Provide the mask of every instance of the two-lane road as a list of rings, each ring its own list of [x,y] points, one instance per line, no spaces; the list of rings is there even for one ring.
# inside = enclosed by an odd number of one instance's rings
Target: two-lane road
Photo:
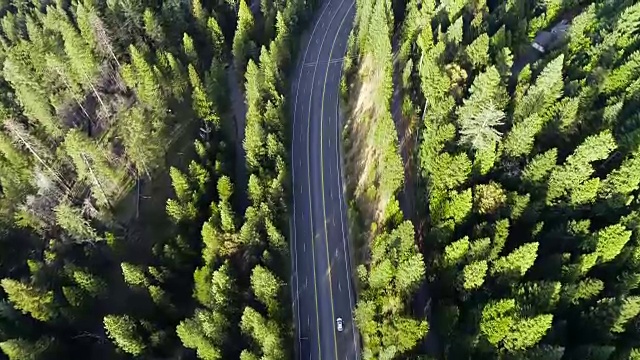
[[[344,199],[340,147],[339,85],[342,73],[342,59],[346,53],[348,36],[352,28],[355,10],[355,0],[324,0],[314,19],[309,35],[303,37],[303,48],[292,87],[293,111],[292,144],[291,148],[293,205],[292,254],[292,281],[293,303],[299,358],[303,360],[314,359],[339,359],[344,360],[359,359],[359,341],[353,318],[355,296],[352,278],[347,235],[346,204]],[[338,331],[336,318],[342,318],[344,330]]]

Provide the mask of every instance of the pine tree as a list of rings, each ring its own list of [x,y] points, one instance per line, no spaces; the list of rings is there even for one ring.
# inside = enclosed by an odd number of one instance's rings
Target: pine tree
[[[569,190],[588,179],[593,171],[591,163],[595,161],[605,159],[615,147],[615,142],[610,132],[605,131],[596,135],[590,136],[580,145],[576,149],[573,154],[567,158],[564,165],[552,171],[548,184],[547,201],[548,203],[565,194]]]
[[[621,302],[620,310],[618,315],[611,329],[612,333],[621,333],[625,331],[625,327],[627,323],[637,316],[640,312],[640,296],[630,296],[624,298]]]
[[[120,264],[124,280],[128,285],[132,286],[136,286],[145,287],[149,285],[149,281],[144,271],[144,267],[124,262]]]
[[[154,11],[150,8],[146,8],[143,14],[144,29],[147,36],[151,39],[158,44],[163,44],[165,40],[165,35],[164,30],[160,21]]]
[[[127,315],[108,315],[104,317],[104,327],[108,335],[119,348],[126,352],[135,356],[141,355],[147,347],[142,338],[139,332],[140,331],[135,320]]]
[[[599,188],[600,182],[600,178],[594,178],[585,181],[579,186],[573,189],[570,194],[570,203],[575,206],[585,205],[594,202]]]
[[[150,174],[152,170],[156,168],[158,156],[162,154],[161,142],[165,141],[165,125],[162,119],[158,118],[153,112],[146,111],[138,107],[134,107],[125,114],[126,120],[120,122],[124,125],[118,130],[121,136],[129,159],[140,173]]]
[[[233,192],[233,185],[231,182],[230,178],[226,176],[221,176],[218,180],[217,188],[220,199],[218,206],[219,214],[221,222],[221,226],[222,230],[228,233],[234,233],[236,229],[235,218],[236,218],[231,206],[230,199]]]
[[[598,279],[594,279],[589,278],[582,280],[576,284],[567,284],[563,286],[562,297],[562,301],[573,304],[578,304],[582,301],[588,301],[592,299],[598,295],[604,288],[604,283]]]
[[[184,32],[182,41],[183,45],[183,48],[187,58],[190,64],[198,65],[199,61],[198,62],[199,57],[196,51],[193,39],[192,38],[189,34],[185,33]]]
[[[523,182],[533,185],[541,184],[544,182],[556,165],[557,159],[557,149],[553,148],[543,153],[536,155],[526,166],[522,174],[522,178]]]
[[[490,214],[494,213],[506,202],[507,198],[505,192],[500,185],[494,182],[490,182],[487,184],[481,184],[477,186],[474,191],[474,201],[477,212],[481,214]]]
[[[619,92],[630,85],[633,79],[637,78],[640,74],[640,51],[635,51],[634,53],[630,54],[624,63],[618,67],[613,69],[609,75],[605,79],[603,86],[603,92],[608,95]]]
[[[564,56],[560,55],[550,62],[536,79],[534,84],[529,88],[524,96],[516,105],[514,113],[514,123],[516,124],[536,114],[542,118],[543,124],[549,119],[548,111],[554,103],[562,94],[563,81],[562,74]]]
[[[236,306],[228,301],[237,295],[235,281],[230,272],[230,264],[226,263],[213,272],[211,279],[211,289],[213,305],[218,309],[226,309],[231,310],[236,308]]]
[[[6,340],[0,343],[0,348],[7,357],[11,360],[38,360],[47,358],[47,352],[53,347],[53,339],[45,337],[43,337],[34,342],[19,338]]]
[[[204,29],[206,25],[207,19],[211,19],[208,15],[207,10],[203,8],[201,0],[194,0],[191,4],[191,12],[198,26],[202,29]]]
[[[195,68],[191,63],[188,67],[189,78],[193,91],[192,95],[194,111],[198,117],[213,124],[217,129],[220,125],[220,119],[215,110],[215,105],[209,98],[205,90],[205,88]]]
[[[533,312],[540,313],[546,313],[555,310],[561,298],[561,294],[563,287],[562,283],[558,281],[551,281],[543,280],[541,281],[532,281],[524,283],[522,286],[514,287],[513,294],[516,300],[520,304],[526,304]]]
[[[445,36],[448,41],[454,44],[458,44],[462,41],[463,37],[463,30],[464,26],[463,21],[463,17],[458,17],[455,21],[454,20],[448,29]]]
[[[266,358],[282,359],[286,358],[283,347],[283,339],[280,330],[275,322],[267,320],[255,310],[250,307],[246,307],[243,312],[240,325],[243,332],[252,338],[260,347],[262,353]]]
[[[630,157],[624,160],[620,167],[610,172],[601,184],[599,191],[600,196],[608,199],[617,196],[626,196],[637,190],[640,185],[640,157],[633,153]]]
[[[494,261],[491,270],[492,275],[504,274],[511,276],[521,276],[525,274],[533,264],[537,257],[537,253],[539,244],[536,242],[528,243],[516,249],[508,255],[499,258]]]
[[[214,343],[219,342],[220,338],[211,338],[217,333],[222,336],[224,333],[215,328],[211,329],[212,326],[220,326],[220,322],[225,319],[216,319],[216,314],[211,314],[197,310],[196,316],[192,319],[187,319],[183,321],[177,326],[176,331],[184,346],[188,348],[196,349],[197,354],[200,359],[207,360],[215,360],[222,359],[222,354],[221,349]],[[203,323],[199,322],[207,318],[214,320]]]
[[[599,230],[593,235],[593,241],[595,244],[595,252],[598,256],[598,262],[607,262],[612,260],[620,253],[624,246],[631,238],[631,231],[625,229],[625,227],[621,224],[617,224],[615,225],[609,226]]]
[[[475,149],[481,149],[500,140],[501,134],[495,128],[502,125],[505,115],[503,111],[506,98],[506,92],[501,83],[499,73],[495,67],[489,67],[487,71],[478,75],[471,86],[469,99],[465,99],[463,106],[458,109],[458,122],[461,128],[460,132],[462,136],[460,142],[471,146]]]
[[[515,320],[513,316],[513,313],[516,307],[515,301],[512,299],[501,299],[503,300],[493,301],[486,305],[482,311],[480,326],[481,332],[490,344],[497,346],[500,341],[507,337]]]
[[[421,254],[417,253],[413,242],[414,230],[410,222],[406,221],[390,233],[385,233],[377,236],[371,246],[371,262],[367,270],[362,264],[359,271],[363,276],[365,283],[362,296],[356,307],[355,318],[358,327],[363,334],[363,339],[365,352],[369,351],[374,356],[383,356],[386,351],[390,354],[403,353],[414,347],[418,340],[424,336],[428,330],[428,324],[424,321],[403,316],[404,310],[404,305],[396,300],[402,296],[406,296],[414,292],[423,280],[425,275],[424,263]]]
[[[139,99],[145,104],[155,109],[160,109],[164,108],[164,98],[160,82],[157,77],[158,73],[152,64],[147,61],[142,53],[134,46],[130,44],[129,51],[131,58],[131,65],[122,67],[122,76],[129,86],[135,88]]]
[[[46,27],[57,31],[61,34],[64,41],[64,48],[70,62],[71,67],[75,75],[76,82],[81,83],[86,83],[92,81],[98,70],[98,64],[92,52],[92,47],[86,43],[75,28],[62,13],[55,11],[48,12],[44,22]]]
[[[515,124],[511,130],[506,136],[503,144],[504,146],[504,151],[506,155],[514,158],[527,155],[532,151],[535,139],[535,137],[542,128],[544,124],[543,119],[539,116],[535,114]]]
[[[487,261],[480,261],[474,262],[465,266],[462,273],[462,279],[461,277],[462,287],[466,290],[471,290],[480,288],[484,282],[488,267]]]
[[[218,23],[212,15],[207,22],[207,28],[212,48],[213,55],[214,59],[223,60],[223,56],[225,48],[225,40],[221,29]]]
[[[47,90],[37,85],[43,83],[38,77],[36,72],[30,71],[30,64],[25,64],[23,60],[25,53],[36,50],[25,47],[17,47],[8,53],[4,63],[3,73],[5,77],[14,87],[16,91],[17,100],[22,106],[31,123],[35,123],[42,127],[51,138],[56,139],[62,136],[62,127],[55,117],[51,104],[47,95]]]
[[[177,199],[181,201],[186,201],[190,199],[192,194],[191,187],[189,180],[185,174],[175,167],[171,167],[169,170],[169,174],[171,179],[172,186]]]
[[[259,360],[260,358],[259,356],[245,349],[245,350],[242,351],[240,355],[240,360]]]
[[[96,232],[89,222],[83,218],[80,209],[74,207],[67,203],[61,203],[54,209],[56,217],[57,224],[65,230],[78,242],[88,241],[90,242],[100,240]]]
[[[467,254],[470,248],[470,244],[469,240],[467,236],[450,244],[445,247],[444,254],[444,266],[451,266],[456,264],[460,262]]]
[[[52,291],[46,291],[38,288],[32,285],[11,279],[7,278],[1,280],[2,289],[7,293],[9,299],[14,306],[24,314],[28,314],[35,319],[42,321],[48,321],[52,320],[57,316],[58,312],[54,299],[54,295]]]
[[[102,296],[106,292],[107,288],[106,282],[99,277],[89,272],[85,271],[81,269],[75,269],[72,273],[72,277],[75,283],[81,288],[92,296],[94,297],[98,296]]]
[[[502,219],[495,223],[494,232],[492,242],[492,246],[490,254],[490,258],[494,259],[498,257],[502,251],[505,245],[509,232],[509,228],[510,224],[508,219]]]
[[[245,69],[247,62],[255,48],[255,44],[251,38],[254,26],[254,19],[250,9],[247,5],[245,0],[241,0],[239,5],[237,26],[233,41],[232,52],[236,69],[241,72]]]
[[[267,307],[269,314],[274,315],[279,309],[280,305],[278,301],[280,289],[283,285],[279,279],[270,271],[268,269],[258,265],[252,270],[251,277],[251,284],[253,292],[260,302],[261,302]]]
[[[529,348],[536,344],[547,332],[550,328],[553,320],[553,315],[549,314],[543,314],[532,318],[520,320],[513,324],[510,331],[508,332],[503,340],[504,347],[509,351],[515,351]]]
[[[488,64],[489,58],[489,37],[485,32],[479,36],[467,47],[466,52],[469,59],[474,68],[480,68]]]

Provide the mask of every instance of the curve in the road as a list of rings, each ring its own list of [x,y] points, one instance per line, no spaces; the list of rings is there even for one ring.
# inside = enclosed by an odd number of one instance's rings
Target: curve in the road
[[[320,136],[321,178],[322,189],[325,189],[324,172],[324,143],[323,139],[324,131],[324,126],[321,126]],[[332,43],[329,53],[329,61],[331,61],[336,41],[347,16],[353,7],[354,3],[351,3],[348,11],[343,17],[338,27],[338,31]],[[323,84],[321,111],[321,119],[324,119],[324,111],[325,97],[327,85],[327,80],[329,73],[328,69],[329,65],[328,63]],[[327,225],[327,221],[324,222],[326,252],[328,260],[330,258]],[[325,192],[322,190],[322,198],[323,216],[326,220],[327,213],[326,206]],[[332,300],[332,318],[335,318],[332,287],[329,287],[330,293]],[[334,326],[334,338],[336,355],[336,359],[338,359],[337,347],[336,330]],[[349,302],[352,303],[350,281],[347,282],[349,297]],[[331,278],[331,266],[329,263],[329,282],[332,283]],[[345,260],[349,256],[344,248],[343,253]],[[351,332],[353,333],[354,346],[356,342],[355,332]],[[347,262],[345,261],[345,269],[348,274],[349,270],[347,266],[346,267]],[[340,216],[341,229],[342,230],[343,220]],[[336,149],[339,149],[338,143],[335,144]],[[339,124],[337,117],[336,119],[336,124]],[[345,239],[343,235],[343,244]],[[335,176],[339,176],[338,172]]]
[[[328,26],[322,38],[320,45],[320,50],[316,59],[311,83],[314,84],[319,61],[322,54],[322,48],[326,39],[330,26]],[[311,181],[311,164],[310,145],[307,148],[307,164],[308,186],[310,190],[312,188]],[[312,106],[309,105],[307,117],[307,144],[310,144],[311,114]],[[314,261],[314,283],[316,283],[315,246],[315,235],[312,234],[311,240],[312,244],[312,250]],[[335,319],[333,299],[333,293],[330,294],[331,312],[331,319]],[[313,214],[313,207],[312,192],[309,190],[309,206],[310,214]],[[333,330],[334,350],[337,359],[337,339],[334,327]],[[314,86],[312,84],[309,97],[311,102],[313,98]],[[332,24],[338,12],[337,10],[332,16],[329,24]],[[318,346],[319,352],[319,358],[322,359],[322,345]],[[313,216],[310,216],[311,229],[314,229]],[[329,282],[331,281],[331,270],[328,268]],[[320,332],[318,330],[319,343],[322,344]],[[318,290],[316,285],[316,304]],[[324,199],[324,192],[322,192],[322,196]],[[323,221],[325,226],[326,228],[326,221]],[[316,315],[319,317],[319,311]],[[331,292],[331,287],[328,288]],[[322,142],[320,142],[321,146],[322,148]],[[344,3],[344,0],[340,3]]]
[[[355,304],[352,297],[352,293],[350,277],[350,269],[348,265],[349,254],[346,248],[347,239],[344,233],[344,221],[342,209],[343,202],[342,191],[338,191],[339,206],[340,214],[339,218],[340,222],[340,227],[342,238],[344,262],[345,266],[345,274],[347,274],[347,283],[349,302],[352,309]],[[348,11],[344,16],[341,21],[331,46],[329,53],[329,61],[331,61],[338,36],[349,14],[354,7],[354,3],[351,3]],[[339,165],[340,161],[339,153],[340,147],[340,139],[336,136],[334,146],[336,150],[336,176],[338,179],[339,189],[342,190],[342,178]],[[324,176],[324,148],[323,143],[324,126],[321,126],[320,138],[321,170],[321,178],[322,188],[325,189]],[[331,66],[328,64],[324,80],[323,87],[321,111],[321,118],[324,119],[324,113],[325,95],[327,87],[327,80],[329,73],[328,68]],[[335,106],[336,112],[335,116],[336,126],[336,135],[340,127],[338,101]],[[323,214],[326,219],[326,206],[324,190],[322,194]],[[327,255],[329,259],[329,251],[326,225],[325,221],[325,240]],[[357,341],[355,329],[352,332],[354,348],[357,348]],[[338,63],[340,67],[338,79],[341,79],[342,73],[342,64]],[[329,273],[331,283],[331,270]],[[353,317],[351,312],[352,324],[353,322]],[[334,298],[332,292],[330,297]],[[335,327],[334,329],[334,338],[335,336]],[[356,352],[356,358],[359,356]],[[336,359],[338,357],[336,352]]]
[[[298,298],[300,293],[299,288],[299,277],[297,271],[298,267],[297,250],[297,240],[296,211],[296,197],[294,194],[293,199],[293,237],[292,241],[293,251],[293,257],[294,261],[293,266],[293,277],[295,277],[296,291],[293,299],[293,307],[297,310],[297,314],[294,310],[294,313],[297,318],[297,325],[296,329],[298,344],[298,352],[302,351],[301,319],[300,308]],[[293,134],[292,138],[295,138],[295,130],[299,90],[302,77],[300,73],[298,79],[294,104],[294,112],[292,130]],[[316,21],[311,34],[310,38],[299,66],[302,67],[307,56],[312,39],[321,21]],[[291,147],[292,161],[292,189],[295,193],[295,165],[293,159],[295,141],[292,141]],[[317,307],[317,289],[315,267],[314,268],[314,272],[315,304],[316,323],[319,323]],[[321,18],[329,7],[329,2],[323,8],[320,17]],[[318,343],[320,343],[319,332],[318,333]],[[315,264],[315,259],[313,259],[313,263]]]
[[[342,67],[339,59],[333,59],[334,51],[344,54],[349,31],[353,16],[354,0],[328,0],[316,21],[299,67],[295,96],[292,144],[293,216],[292,242],[293,262],[292,276],[296,291],[292,289],[300,358],[307,358],[330,359],[358,359],[359,351],[352,311],[355,305],[353,299],[349,261],[344,226],[344,221],[342,185],[339,146],[338,90]],[[325,159],[325,140],[328,139],[328,147],[332,147],[331,137],[324,138],[324,130],[335,125],[334,153]],[[338,336],[335,325],[336,312],[343,312],[337,316],[346,319],[344,331]],[[329,99],[329,105],[334,102],[336,111],[333,124],[331,113],[325,118],[325,96]],[[334,193],[338,198],[338,202],[331,202],[327,212],[326,191],[334,200]],[[345,271],[332,271],[333,265],[343,261]],[[325,71],[323,82],[315,83],[318,70]],[[338,179],[325,184],[325,169],[329,169],[329,177]],[[304,219],[306,204],[298,208],[299,203],[308,201],[308,220]],[[308,287],[308,274],[313,273],[313,290]],[[335,162],[336,173],[332,173],[333,166],[325,167],[325,161]],[[306,118],[299,119],[298,107],[303,114],[306,101]],[[325,41],[333,36],[331,47],[325,50]],[[319,27],[325,29],[321,39],[315,34]],[[296,168],[303,171],[300,180],[296,178]],[[302,276],[305,280],[303,290],[299,290]],[[335,257],[331,261],[330,248],[335,250]],[[342,283],[347,284],[347,292],[342,291]],[[313,71],[305,72],[305,67],[311,67]],[[306,251],[308,242],[311,249],[310,254]],[[311,323],[311,314],[315,317],[313,327]],[[299,128],[306,125],[306,134]],[[347,335],[351,338],[349,344],[345,342]],[[302,83],[306,75],[311,80]],[[329,71],[338,64],[337,71]],[[299,98],[301,85],[303,98]],[[319,146],[313,146],[313,142],[320,142]],[[318,278],[318,273],[327,275]],[[321,97],[318,90],[322,86]],[[305,97],[305,89],[310,93]],[[327,16],[331,17],[327,24]],[[315,59],[307,63],[315,55]],[[304,119],[306,124],[300,124]]]

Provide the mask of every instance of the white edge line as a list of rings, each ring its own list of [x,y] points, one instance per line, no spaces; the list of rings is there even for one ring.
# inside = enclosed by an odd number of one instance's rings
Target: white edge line
[[[322,54],[322,48],[329,30],[331,29],[328,26],[323,36],[322,41],[320,44],[320,50],[318,54],[311,82],[312,86],[311,91],[310,102],[308,111],[307,132],[307,140],[310,131],[311,119],[311,102],[313,98],[313,82],[315,79],[318,63],[319,60]],[[330,19],[329,25],[333,24],[333,21],[340,11],[345,0],[341,0],[336,12]],[[336,39],[341,27],[341,25],[355,3],[352,4],[343,17],[340,25],[338,25],[338,31],[334,40]],[[336,330],[334,326],[332,326],[334,337],[334,352],[337,356],[337,349]],[[334,308],[334,300],[332,295],[331,299],[332,319],[335,315]],[[325,240],[326,238],[326,215],[323,210],[323,215],[325,223]],[[331,270],[331,264],[329,262],[327,270],[330,278]],[[307,155],[309,156],[310,143],[307,141]],[[311,197],[311,188],[309,192],[310,203],[309,201],[310,209],[312,204]],[[329,283],[329,288],[332,292],[332,285],[330,280]],[[309,173],[308,177],[309,187],[310,185],[311,179]],[[323,85],[323,94],[326,87],[326,81]],[[320,323],[318,323],[318,337],[320,336],[319,329],[320,327]],[[320,190],[324,199],[324,188]],[[320,352],[321,345],[317,344]],[[308,172],[310,171],[309,165],[307,168]],[[312,209],[310,216],[312,220]],[[322,124],[320,124],[321,130],[322,132]],[[312,228],[312,237],[313,233],[313,225]],[[329,65],[327,65],[327,73],[328,69]],[[317,287],[316,289],[316,296],[317,294]],[[323,207],[324,209],[324,202]]]
[[[293,277],[295,276],[296,291],[294,292],[292,285],[292,295],[295,294],[293,300],[293,305],[297,311],[297,329],[298,351],[301,351],[301,329],[300,320],[299,291],[299,278],[297,275],[298,266],[297,257],[297,234],[295,216],[296,203],[295,202],[295,190],[292,194],[293,206],[292,210],[293,226],[293,238],[291,242],[290,248],[293,247],[294,259],[294,268],[291,276],[293,284]],[[294,146],[296,117],[298,100],[298,95],[304,66],[298,65],[300,69],[298,78],[298,82],[296,86],[296,93],[294,105],[294,111],[292,125],[291,152],[293,157],[294,152],[293,150]],[[331,1],[329,0],[326,4],[314,26],[314,27],[310,36],[303,56],[299,63],[300,64],[304,64],[312,40],[320,20],[328,8]],[[292,188],[295,188],[295,165],[292,157],[291,167],[292,179]]]
[[[340,106],[340,99],[338,98],[336,109],[336,154],[337,160],[336,164],[338,176],[339,193],[338,191],[340,202],[340,218],[342,234],[343,248],[343,252],[345,256],[345,265],[347,277],[347,282],[349,298],[353,310],[356,305],[352,297],[351,283],[350,256],[346,249],[347,245],[347,240],[345,236],[345,227],[343,219],[343,213],[342,209],[343,205],[346,205],[344,194],[343,180],[342,178],[341,165],[342,159],[340,155],[341,145],[340,135],[341,131],[340,112],[339,110]],[[358,350],[356,335],[357,331],[355,321],[353,316],[353,312],[350,312],[352,327],[353,340],[355,349]],[[341,65],[339,75],[341,80],[342,78],[343,68]],[[358,351],[356,351],[356,360],[359,359],[360,355]]]

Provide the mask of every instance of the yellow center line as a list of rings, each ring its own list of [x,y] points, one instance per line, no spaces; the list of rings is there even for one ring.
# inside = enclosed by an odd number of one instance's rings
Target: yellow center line
[[[301,335],[300,316],[299,285],[299,280],[297,254],[297,227],[295,223],[295,212],[296,205],[295,198],[295,194],[293,194],[293,238],[292,243],[294,247],[296,283],[296,291],[298,318],[298,338],[299,346],[298,351],[301,351],[301,346],[300,333]],[[300,72],[296,89],[296,94],[294,108],[294,113],[292,130],[295,134],[295,125],[298,102],[298,94],[300,87],[300,82],[302,78],[303,67],[302,65]],[[311,44],[311,40],[316,31],[319,21],[317,21],[313,29],[305,50],[302,60],[303,65],[306,59],[309,48]],[[314,293],[316,301],[315,304],[316,320],[319,320],[318,312],[317,293],[317,286],[315,286]],[[292,160],[292,182],[294,186],[294,193],[295,191],[295,166]],[[324,7],[319,18],[322,18],[326,10],[330,7],[330,2]],[[320,345],[320,339],[319,332],[316,330],[318,339],[318,348]],[[292,156],[293,154],[294,140],[292,142],[291,146]],[[315,258],[313,261],[314,271],[315,271]],[[300,165],[302,168],[302,163],[300,158]],[[318,349],[319,357],[321,354],[319,349]],[[314,274],[314,286],[315,284],[315,273]],[[301,194],[302,192],[302,185],[301,187]]]
[[[317,63],[320,57],[321,52],[326,36],[329,31],[331,24],[338,13],[345,0],[342,0],[338,7],[338,8],[331,18],[323,36],[312,78],[309,98],[309,102],[307,126],[307,164],[309,196],[309,213],[311,233],[313,272],[315,292],[314,291],[315,301],[316,320],[318,344],[318,353],[319,359],[322,359],[321,344],[319,327],[320,327],[318,304],[318,297],[317,295],[318,291],[316,271],[315,250],[315,239],[313,223],[313,214],[311,190],[310,159],[310,135],[311,113],[315,76],[317,68]],[[335,328],[334,331],[334,342],[335,340]],[[311,37],[309,41],[313,40]]]
[[[332,290],[331,268],[329,248],[328,245],[327,221],[326,216],[325,193],[324,189],[324,165],[323,142],[323,127],[321,123],[320,140],[321,175],[322,193],[323,219],[324,219],[325,244],[326,248],[328,265],[329,287],[331,301],[332,319],[335,319],[334,306]],[[343,25],[346,18],[354,4],[352,2],[349,8],[343,17],[333,40],[331,48],[330,47],[329,61],[331,61],[334,47]],[[321,108],[321,121],[324,117],[324,101],[328,74],[330,66],[330,62],[328,62],[323,85]],[[336,327],[332,325],[334,338],[334,342],[335,358],[338,359],[337,340]]]

